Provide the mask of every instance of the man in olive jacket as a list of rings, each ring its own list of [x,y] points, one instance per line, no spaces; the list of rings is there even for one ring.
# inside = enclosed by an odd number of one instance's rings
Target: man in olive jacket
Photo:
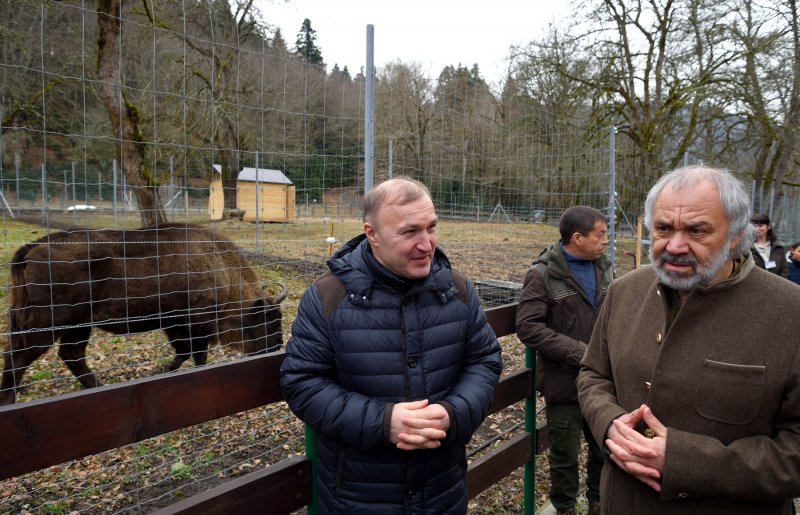
[[[651,234],[650,265],[624,275],[611,284],[584,358],[578,380],[579,402],[594,434],[609,455],[601,479],[602,513],[618,515],[635,514],[790,514],[792,498],[800,495],[800,318],[795,314],[800,301],[800,287],[755,266],[748,250],[753,240],[748,196],[741,183],[728,172],[700,165],[677,169],[661,178],[648,194],[645,205],[645,223]]]
[[[582,433],[588,443],[587,492],[590,515],[598,514],[600,474],[604,460],[602,451],[593,438],[580,411],[575,382],[598,312],[613,276],[613,269],[604,252],[608,244],[606,219],[602,212],[587,206],[574,206],[563,212],[559,224],[561,239],[543,252],[534,262],[526,275],[517,310],[517,334],[521,341],[537,351],[537,385],[546,402],[547,428],[550,445],[548,456],[550,468],[550,500],[559,514],[574,514],[579,484],[578,459]]]

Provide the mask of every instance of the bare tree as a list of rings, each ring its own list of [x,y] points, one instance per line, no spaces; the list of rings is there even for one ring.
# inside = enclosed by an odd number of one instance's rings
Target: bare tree
[[[773,209],[778,210],[785,186],[798,186],[798,152],[800,124],[800,35],[796,0],[786,0],[768,8],[749,0],[743,0],[739,18],[731,28],[735,43],[741,46],[743,56],[738,69],[741,80],[732,83],[731,94],[741,108],[728,126],[732,140],[751,150],[752,157],[745,161],[757,187],[767,191],[774,188],[777,194]],[[757,205],[756,210],[766,210],[763,206]],[[742,120],[748,121],[744,126]]]
[[[145,164],[146,147],[139,124],[139,109],[131,101],[122,80],[119,46],[120,28],[122,19],[121,0],[99,0],[98,5],[98,24],[99,28],[98,47],[98,93],[107,112],[115,135],[117,157],[122,171],[138,199],[142,225],[148,225],[162,222],[166,219],[158,194],[158,185]]]
[[[600,125],[616,126],[620,134],[631,143],[631,155],[637,162],[630,172],[652,181],[663,168],[677,165],[696,138],[699,120],[710,88],[715,82],[729,79],[725,72],[737,53],[725,43],[723,26],[728,10],[723,3],[704,0],[651,0],[634,2],[627,0],[603,0],[585,3],[583,11],[587,14],[581,20],[585,29],[574,37],[581,47],[585,60],[592,65],[587,74],[576,73],[556,58],[548,63],[571,80],[588,88],[591,96],[596,98],[595,115]]]
[[[433,91],[430,79],[424,76],[419,63],[406,64],[396,60],[384,67],[377,80],[375,105],[381,107],[377,110],[376,131],[376,140],[386,143],[389,139],[393,140],[397,155],[395,162],[400,166],[400,172],[413,176],[424,178],[429,151],[428,146],[431,131],[434,120],[434,102]],[[377,155],[386,155],[381,150]]]

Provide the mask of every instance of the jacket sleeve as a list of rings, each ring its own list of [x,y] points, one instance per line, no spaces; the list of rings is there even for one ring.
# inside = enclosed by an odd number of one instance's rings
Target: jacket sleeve
[[[774,421],[775,435],[755,435],[736,440],[726,445],[714,437],[668,428],[665,467],[663,474],[661,499],[668,500],[683,498],[726,498],[752,502],[781,502],[800,495],[798,480],[800,476],[800,346],[795,352],[791,374],[786,380],[780,408]]]
[[[305,293],[299,305],[298,312],[292,326],[292,335],[287,345],[285,359],[281,367],[281,386],[284,397],[293,413],[315,431],[355,447],[366,450],[384,446],[384,414],[387,404],[345,389],[336,382],[337,374],[334,348],[327,334],[327,326],[322,311],[322,303],[317,285],[312,285]]]
[[[490,325],[471,282],[467,281],[469,321],[465,351],[462,361],[462,369],[451,389],[442,401],[451,406],[456,419],[450,431],[446,442],[465,446],[485,418],[502,370],[502,361],[501,348],[494,331]],[[462,301],[454,299],[457,303]]]
[[[548,324],[548,314],[550,309],[549,296],[544,278],[539,271],[531,266],[525,277],[517,309],[516,320],[517,335],[523,344],[532,348],[550,360],[576,367],[580,366],[580,361],[587,347],[586,343],[555,331]]]
[[[590,342],[581,362],[581,369],[577,378],[578,400],[583,414],[595,439],[601,447],[605,446],[605,438],[608,428],[614,420],[628,412],[618,402],[608,350],[607,325],[613,303],[613,295],[614,287],[613,282],[611,287],[600,311]]]

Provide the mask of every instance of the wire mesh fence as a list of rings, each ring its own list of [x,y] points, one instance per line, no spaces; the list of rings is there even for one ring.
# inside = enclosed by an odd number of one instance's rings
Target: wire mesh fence
[[[230,276],[244,274],[245,267],[222,260],[219,246],[186,250],[196,226],[209,227],[231,244],[254,275],[237,288],[282,284],[289,290],[280,308],[285,342],[301,295],[340,244],[359,234],[364,172],[364,75],[315,64],[289,50],[252,15],[224,2],[123,4],[120,14],[99,15],[93,2],[4,1],[0,63],[0,208],[2,212],[0,308],[11,315],[0,319],[0,335],[7,350],[14,332],[20,341],[31,333],[14,320],[14,304],[23,288],[39,289],[37,331],[47,336],[30,342],[38,356],[18,382],[17,403],[62,394],[86,387],[69,371],[83,361],[103,384],[120,382],[163,371],[175,357],[208,345],[208,363],[236,359],[244,353],[228,343],[220,312]],[[486,291],[485,304],[512,301],[530,263],[545,247],[558,239],[557,221],[564,208],[583,203],[610,213],[609,198],[615,198],[618,273],[633,269],[636,227],[646,191],[658,171],[642,176],[620,164],[617,195],[610,196],[612,146],[606,128],[591,128],[584,118],[554,113],[511,88],[496,93],[466,68],[452,68],[436,82],[424,76],[417,65],[397,62],[377,71],[375,161],[376,181],[401,174],[420,179],[430,188],[441,220],[439,242],[453,263]],[[5,513],[146,512],[223,480],[302,452],[302,427],[283,404],[241,414],[76,462],[0,482],[0,511]],[[146,220],[172,221],[185,235],[166,244],[155,237],[144,255],[123,244]],[[256,182],[253,204],[245,204],[243,169],[279,170],[291,184],[280,201]],[[38,239],[40,276],[12,280],[14,253]],[[473,447],[518,428],[522,410],[511,410],[488,422]],[[797,232],[799,202],[793,198],[778,215],[787,239]],[[85,357],[66,354],[66,364],[51,347],[64,333],[73,345],[87,339]],[[525,366],[521,345],[513,337],[502,340],[508,370]],[[59,230],[85,229],[74,243],[57,243]],[[115,301],[122,307],[112,320],[91,317]],[[245,306],[228,306],[241,338]],[[103,56],[114,34],[101,28],[109,20],[116,24],[116,53]],[[176,339],[188,343],[188,350],[170,345],[167,337],[179,327],[188,329]],[[193,320],[190,306],[200,298],[211,299],[201,316]],[[286,219],[267,223],[265,213],[277,202]],[[117,281],[122,293],[99,295],[106,283]],[[109,260],[124,264],[113,274],[100,267]],[[170,292],[187,299],[183,305],[167,305]],[[13,345],[5,355],[6,368],[15,369]],[[516,502],[483,496],[484,505]],[[79,252],[53,260],[63,246]],[[174,270],[166,265],[170,255],[182,264]],[[86,295],[75,301],[75,291],[87,285]],[[167,287],[170,279],[181,279],[182,286]],[[113,88],[113,102],[102,90]],[[147,283],[147,294],[133,291]]]

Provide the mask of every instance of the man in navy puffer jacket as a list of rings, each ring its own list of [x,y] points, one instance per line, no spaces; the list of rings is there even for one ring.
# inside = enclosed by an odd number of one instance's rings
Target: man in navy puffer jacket
[[[501,349],[471,284],[459,272],[452,270],[447,258],[436,245],[436,215],[429,191],[422,183],[402,176],[382,183],[365,196],[363,234],[346,243],[328,262],[329,271],[319,277],[303,295],[281,370],[281,383],[285,398],[294,413],[317,432],[318,477],[317,484],[319,513],[355,514],[394,513],[467,513],[465,446],[485,417],[502,369]]]

